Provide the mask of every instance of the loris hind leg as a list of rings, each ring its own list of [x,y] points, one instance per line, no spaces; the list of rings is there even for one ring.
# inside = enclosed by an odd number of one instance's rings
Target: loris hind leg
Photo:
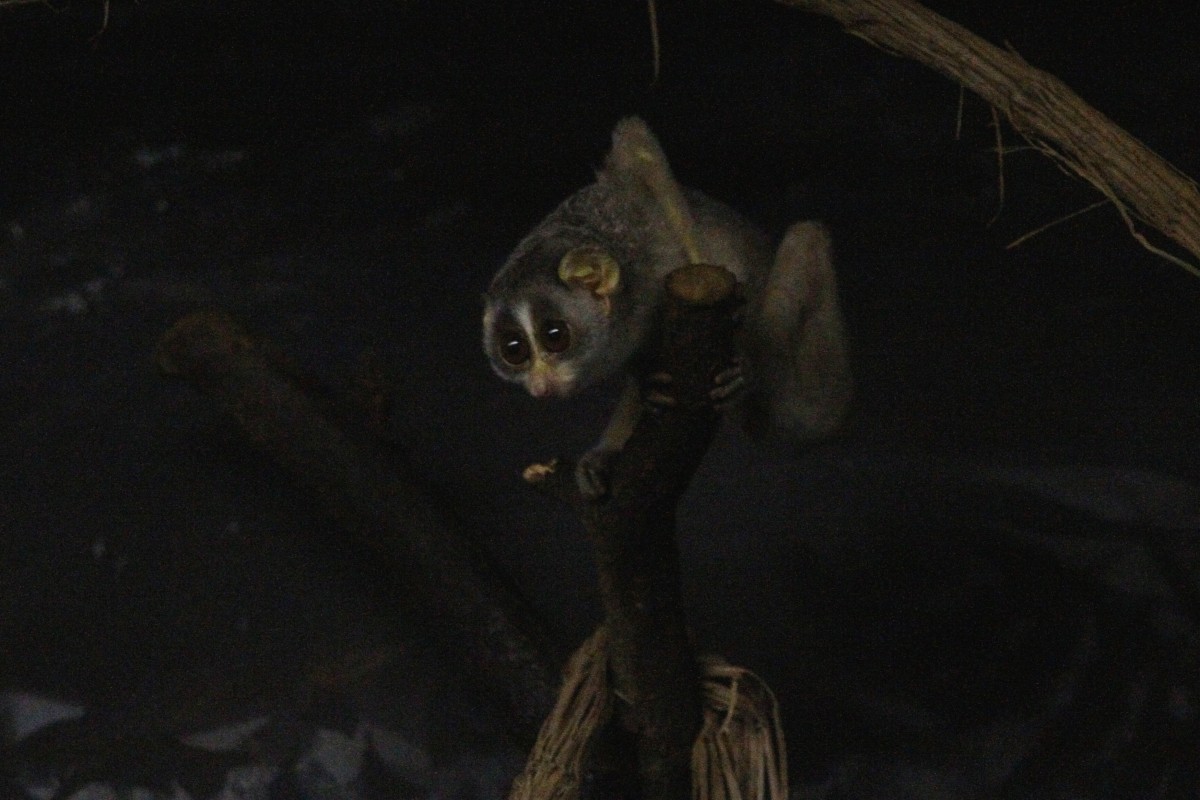
[[[747,312],[745,349],[752,375],[752,388],[746,399],[746,425],[752,434],[764,434],[768,428],[796,441],[830,435],[844,417],[852,392],[843,320],[837,296],[837,284],[833,266],[831,237],[823,224],[809,221],[792,224],[780,244],[773,265],[758,298]]]

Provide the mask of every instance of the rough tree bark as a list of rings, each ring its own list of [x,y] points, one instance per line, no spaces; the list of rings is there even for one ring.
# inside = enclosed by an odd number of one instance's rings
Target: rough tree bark
[[[577,491],[572,465],[557,461],[551,470],[530,468],[528,479],[577,507],[593,543],[608,634],[608,656],[619,721],[635,735],[641,795],[644,800],[686,800],[691,797],[691,750],[702,724],[700,674],[688,632],[681,602],[676,517],[677,506],[714,435],[720,417],[709,396],[715,374],[728,368],[733,356],[734,310],[738,302],[735,278],[723,268],[691,264],[668,275],[661,341],[651,370],[669,373],[675,407],[647,410],[612,466],[609,495],[597,502],[586,501]]]
[[[426,498],[418,483],[395,463],[369,452],[327,419],[315,402],[264,356],[264,349],[228,316],[218,312],[200,312],[181,319],[159,342],[157,361],[164,372],[185,378],[235,417],[253,442],[320,496],[327,508],[346,530],[387,559],[409,596],[439,622],[455,658],[469,667],[466,671],[491,695],[499,694],[513,722],[512,731],[519,742],[532,742],[541,720],[553,704],[557,681],[555,671],[563,660],[527,607],[490,573],[461,531]]]
[[[911,0],[777,0],[783,4],[832,17],[853,34],[885,50],[921,62],[966,87],[1007,116],[1014,128],[1046,155],[1092,184],[1115,205],[1134,237],[1142,246],[1200,276],[1200,268],[1153,245],[1134,226],[1134,217],[1148,223],[1200,259],[1200,193],[1195,182],[1084,101],[1059,79],[1026,63],[1018,54],[996,47],[971,32]]]

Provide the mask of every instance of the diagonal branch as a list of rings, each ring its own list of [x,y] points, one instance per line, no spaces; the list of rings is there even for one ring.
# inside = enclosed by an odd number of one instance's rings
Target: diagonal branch
[[[317,494],[344,529],[384,558],[409,596],[436,618],[456,656],[471,666],[469,671],[487,691],[500,694],[518,740],[532,741],[541,719],[553,704],[557,653],[530,610],[487,568],[462,531],[423,494],[418,481],[390,460],[378,456],[331,422],[291,378],[273,364],[266,346],[250,337],[227,314],[203,311],[181,319],[161,339],[156,356],[162,371],[183,378],[217,402],[238,421],[249,439]]]
[[[783,4],[832,17],[853,34],[886,51],[921,62],[971,90],[1006,115],[1014,128],[1037,148],[1068,171],[1090,182],[1100,193],[1113,202],[1135,239],[1147,249],[1200,277],[1199,267],[1155,246],[1136,228],[1135,219],[1151,225],[1200,260],[1200,193],[1195,182],[1077,96],[1067,85],[1051,74],[1031,66],[1014,52],[1003,50],[912,0],[777,0]]]

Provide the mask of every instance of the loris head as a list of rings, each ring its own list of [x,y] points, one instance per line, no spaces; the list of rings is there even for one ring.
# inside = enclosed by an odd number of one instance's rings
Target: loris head
[[[567,397],[623,368],[631,350],[615,332],[625,320],[614,310],[623,290],[621,270],[615,258],[603,248],[589,243],[575,246],[543,240],[521,248],[496,276],[484,297],[483,344],[495,372],[505,379],[523,385],[533,397]]]

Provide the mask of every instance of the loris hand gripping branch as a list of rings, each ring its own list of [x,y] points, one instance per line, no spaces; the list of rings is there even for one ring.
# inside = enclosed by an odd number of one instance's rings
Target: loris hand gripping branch
[[[484,297],[483,344],[494,370],[504,379],[521,384],[535,397],[567,397],[618,372],[630,376],[617,409],[597,444],[581,458],[575,474],[581,491],[592,498],[605,494],[608,462],[628,438],[643,408],[644,371],[640,362],[651,336],[663,298],[665,275],[693,261],[725,266],[743,283],[747,301],[738,366],[716,378],[712,395],[719,404],[738,394],[751,432],[771,430],[797,441],[829,434],[842,418],[852,391],[829,235],[819,222],[792,224],[777,249],[764,234],[728,206],[676,183],[656,138],[639,118],[628,118],[616,125],[611,150],[595,182],[571,195],[524,238],[494,278]]]

